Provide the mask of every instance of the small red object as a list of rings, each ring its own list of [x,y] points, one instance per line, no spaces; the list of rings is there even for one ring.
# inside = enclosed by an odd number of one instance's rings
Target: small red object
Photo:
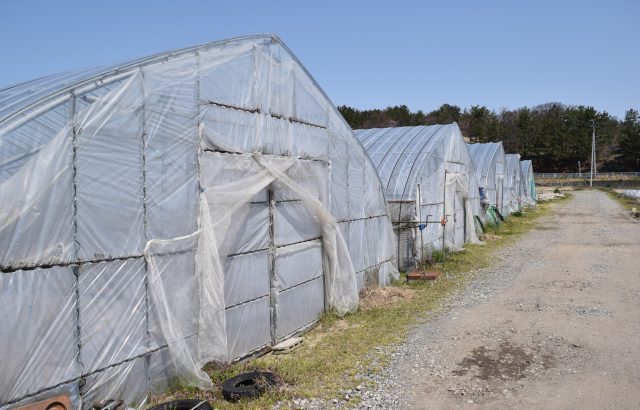
[[[446,217],[443,217],[441,220],[441,225],[444,226],[446,225],[448,221],[447,221]]]
[[[57,396],[44,400],[16,408],[15,410],[72,410],[72,405],[68,394],[65,394]]]
[[[441,274],[441,272],[435,271],[431,271],[416,270],[409,272],[407,275],[407,281],[426,280],[436,280]]]

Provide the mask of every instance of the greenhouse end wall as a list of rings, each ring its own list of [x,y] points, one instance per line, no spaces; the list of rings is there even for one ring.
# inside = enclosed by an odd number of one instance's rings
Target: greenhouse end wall
[[[482,222],[499,223],[491,209],[494,207],[501,213],[506,213],[507,209],[506,203],[509,186],[506,175],[507,170],[506,157],[501,142],[496,143],[482,143],[468,144],[469,151],[472,157],[475,168],[475,180],[477,183],[477,188],[483,190],[484,196],[476,204],[477,208],[474,211],[474,215],[478,215]]]
[[[38,80],[0,91],[0,198],[10,198],[0,212],[0,287],[2,294],[0,345],[10,359],[0,379],[0,407],[11,407],[65,392],[79,409],[110,399],[143,406],[149,392],[161,392],[177,381],[206,388],[211,383],[201,366],[210,361],[226,362],[281,340],[312,323],[328,307],[343,313],[355,310],[366,276],[383,285],[395,278],[395,241],[377,173],[347,124],[299,62],[275,36],[258,36],[210,44],[151,57],[119,66]],[[301,258],[308,269],[299,269]]]
[[[478,243],[473,221],[473,210],[478,199],[474,178],[474,165],[457,123],[452,124],[423,126],[364,129],[355,131],[356,135],[365,147],[381,178],[398,241],[399,269],[411,269],[418,265],[421,259],[428,259],[434,250],[440,250],[444,247],[450,250],[460,250],[465,243]],[[443,227],[440,223],[444,217],[449,222]]]
[[[531,206],[535,206],[537,199],[537,195],[535,185],[535,181],[533,169],[532,162],[531,160],[522,160],[521,163],[522,179],[524,198],[526,205]]]
[[[506,154],[507,168],[507,179],[508,187],[505,197],[505,204],[507,211],[506,215],[522,210],[523,205],[523,196],[524,194],[522,188],[522,172],[520,162],[520,154]]]

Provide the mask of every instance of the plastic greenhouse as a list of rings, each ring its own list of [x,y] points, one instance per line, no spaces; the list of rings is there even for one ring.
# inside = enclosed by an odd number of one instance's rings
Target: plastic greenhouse
[[[226,362],[278,342],[308,326],[328,307],[343,313],[357,309],[359,291],[368,279],[383,284],[395,275],[395,240],[377,172],[343,118],[297,59],[276,36],[256,36],[219,42],[157,55],[116,66],[43,78],[0,90],[0,275],[0,343],[4,356],[0,385],[0,408],[23,404],[56,394],[69,394],[74,408],[86,408],[110,398],[141,406],[149,391],[162,391],[175,381],[205,387],[212,383],[200,368],[209,361]]]
[[[504,150],[501,142],[493,142],[489,143],[485,143],[467,144],[474,163],[480,199],[478,206],[474,211],[474,215],[478,215],[483,221],[497,223],[498,221],[494,206],[500,213],[505,211],[504,203],[505,193],[506,160]]]
[[[521,167],[523,190],[523,199],[526,205],[531,206],[536,204],[537,200],[537,195],[535,185],[534,174],[531,160],[522,160],[520,163]]]
[[[473,221],[472,203],[479,201],[473,179],[474,167],[466,144],[457,123],[444,125],[355,130],[356,135],[365,147],[381,178],[390,213],[398,239],[398,261],[400,269],[413,268],[420,259],[429,256],[434,249],[442,249],[443,244],[449,249],[460,249],[465,242],[478,242]],[[443,229],[441,222],[444,216],[448,222]]]
[[[523,204],[522,173],[520,163],[520,154],[506,154],[507,167],[506,180],[508,189],[505,190],[505,205],[506,211],[505,215],[518,211],[522,208]]]

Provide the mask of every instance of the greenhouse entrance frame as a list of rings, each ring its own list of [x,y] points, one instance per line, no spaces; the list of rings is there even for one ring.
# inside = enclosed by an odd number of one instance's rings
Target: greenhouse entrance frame
[[[312,325],[326,309],[327,303],[322,228],[302,199],[284,186],[277,179],[253,197],[249,203],[245,220],[232,220],[232,224],[241,226],[241,232],[234,234],[252,245],[230,250],[225,259],[231,264],[249,264],[254,275],[250,278],[237,277],[235,270],[225,271],[225,293],[229,295],[226,304],[227,316],[237,319],[227,321],[227,332],[232,356],[245,357],[270,345],[274,345]],[[208,151],[207,161],[213,161],[217,174],[225,179],[227,172],[237,176],[238,169],[234,168],[235,156],[246,160],[246,155],[216,151]],[[323,181],[321,190],[327,192],[330,179],[330,163],[319,159],[304,159],[296,158],[294,163],[312,167]],[[264,240],[252,241],[247,239],[253,235],[260,236],[251,225],[261,222],[268,224],[268,230],[257,228],[262,234]],[[268,155],[275,162],[291,163],[292,158]],[[253,293],[241,289],[245,286],[254,289]],[[216,207],[209,207],[212,214],[216,212]],[[244,278],[255,283],[244,283]]]
[[[274,345],[283,340],[292,334],[298,332],[308,326],[309,324],[304,325],[299,328],[292,331],[283,326],[278,324],[279,310],[278,308],[282,303],[278,289],[279,265],[276,263],[278,255],[278,250],[285,247],[308,242],[318,242],[321,255],[323,253],[321,236],[287,245],[277,245],[275,238],[275,223],[276,207],[280,206],[289,202],[297,202],[301,200],[290,200],[276,201],[277,188],[270,186],[267,191],[267,198],[269,221],[269,277],[270,291],[269,295],[270,303],[270,330],[271,344]],[[320,259],[320,275],[307,281],[306,281],[283,290],[293,291],[297,286],[303,286],[312,281],[317,280],[322,283],[322,294],[326,296],[322,300],[322,304],[316,303],[316,308],[321,308],[322,312],[326,311],[327,304],[324,279],[324,265],[322,259]],[[310,223],[320,228],[320,225],[313,219]],[[290,307],[291,303],[284,303],[284,308]],[[309,323],[314,323],[314,320]]]

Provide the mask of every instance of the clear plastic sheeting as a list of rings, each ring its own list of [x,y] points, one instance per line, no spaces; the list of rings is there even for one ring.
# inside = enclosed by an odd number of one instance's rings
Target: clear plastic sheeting
[[[72,267],[51,267],[25,271],[19,270],[9,273],[2,273],[0,280],[2,295],[2,324],[0,331],[4,361],[2,383],[3,402],[9,397],[19,398],[57,384],[56,382],[72,379],[78,376],[81,370],[77,360],[78,350],[76,340],[77,325],[75,321],[77,307],[74,299],[76,280]],[[29,323],[24,324],[25,314],[29,314]],[[35,358],[48,358],[38,363],[34,363]],[[55,340],[57,343],[43,343],[45,339]],[[30,371],[34,366],[39,366],[40,372]]]
[[[449,200],[445,202],[445,214],[447,222],[444,227],[445,232],[443,236],[446,249],[453,251],[462,251],[464,243],[481,243],[475,230],[473,210],[473,203],[478,199],[470,197],[470,188],[474,187],[471,183],[472,175],[456,173],[446,173],[446,195]]]
[[[617,192],[618,192],[625,196],[629,198],[640,198],[640,190],[626,189],[622,190],[618,190]]]
[[[522,178],[521,181],[522,184],[523,200],[526,206],[535,206],[537,200],[537,196],[535,184],[534,174],[531,160],[522,160],[520,162]]]
[[[522,183],[522,172],[520,164],[520,154],[506,154],[507,168],[506,178],[507,188],[505,198],[505,204],[507,212],[505,215],[521,210],[523,206],[523,197],[524,195]]]
[[[421,257],[429,257],[434,249],[442,249],[443,245],[449,250],[460,250],[465,243],[479,243],[474,229],[473,208],[477,208],[478,197],[473,178],[474,168],[472,160],[458,125],[454,123],[445,125],[356,130],[356,135],[365,147],[382,180],[398,242],[399,268],[404,269],[414,267]],[[444,217],[448,221],[444,228],[440,223]]]
[[[397,278],[396,243],[378,174],[349,127],[313,79],[276,36],[257,36],[225,41],[162,54],[111,67],[55,76],[0,90],[0,252],[0,347],[5,354],[5,370],[0,377],[0,409],[9,408],[67,392],[76,408],[88,409],[106,400],[122,400],[131,406],[144,406],[150,392],[158,393],[177,383],[207,388],[212,383],[201,368],[210,361],[228,362],[278,342],[310,326],[329,308],[343,315],[358,308],[358,291],[368,284],[384,285]]]
[[[501,142],[484,143],[468,144],[468,148],[473,160],[475,168],[475,177],[479,193],[480,201],[475,204],[474,215],[478,215],[484,222],[496,222],[489,213],[485,212],[491,207],[495,207],[502,213],[506,212],[505,199],[507,186],[506,177],[506,156]]]

